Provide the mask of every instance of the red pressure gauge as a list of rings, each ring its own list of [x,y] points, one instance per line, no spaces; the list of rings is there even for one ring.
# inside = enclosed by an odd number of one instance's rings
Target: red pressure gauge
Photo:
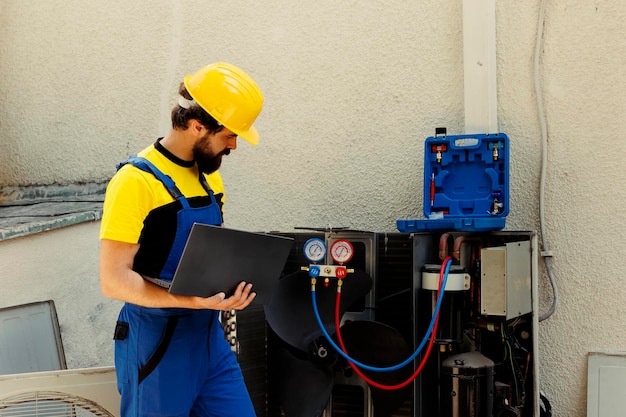
[[[334,261],[340,264],[344,264],[351,260],[354,254],[354,250],[352,245],[349,241],[342,239],[334,241],[330,248],[330,255]]]

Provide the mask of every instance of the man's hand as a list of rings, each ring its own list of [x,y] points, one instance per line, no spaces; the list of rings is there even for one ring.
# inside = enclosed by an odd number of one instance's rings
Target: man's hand
[[[226,298],[225,293],[221,292],[208,298],[197,297],[193,297],[195,302],[193,308],[204,309],[210,309],[226,311],[231,310],[241,310],[246,308],[252,302],[256,295],[256,293],[252,292],[252,284],[248,283],[242,281],[237,287],[235,293],[230,297]]]

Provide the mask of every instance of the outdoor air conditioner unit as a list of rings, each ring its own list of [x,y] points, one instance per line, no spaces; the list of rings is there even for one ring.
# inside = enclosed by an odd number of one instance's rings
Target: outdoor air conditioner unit
[[[120,398],[117,389],[115,371],[113,367],[61,370],[5,375],[0,375],[0,417],[59,416],[78,416],[85,417],[94,416],[115,417],[119,416]]]

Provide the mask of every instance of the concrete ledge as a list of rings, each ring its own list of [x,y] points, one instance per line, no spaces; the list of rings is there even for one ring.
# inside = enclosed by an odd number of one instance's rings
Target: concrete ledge
[[[95,184],[73,184],[65,186],[58,185],[27,187],[7,187],[0,189],[0,241],[47,231],[89,221],[96,221],[101,219],[106,182]]]

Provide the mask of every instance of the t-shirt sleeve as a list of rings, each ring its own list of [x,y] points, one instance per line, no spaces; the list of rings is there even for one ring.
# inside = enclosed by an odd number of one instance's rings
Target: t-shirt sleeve
[[[107,186],[103,207],[103,212],[100,233],[100,239],[108,239],[130,243],[138,243],[143,227],[143,223],[153,205],[154,196],[147,178],[135,168],[130,166],[125,166],[116,173]]]

